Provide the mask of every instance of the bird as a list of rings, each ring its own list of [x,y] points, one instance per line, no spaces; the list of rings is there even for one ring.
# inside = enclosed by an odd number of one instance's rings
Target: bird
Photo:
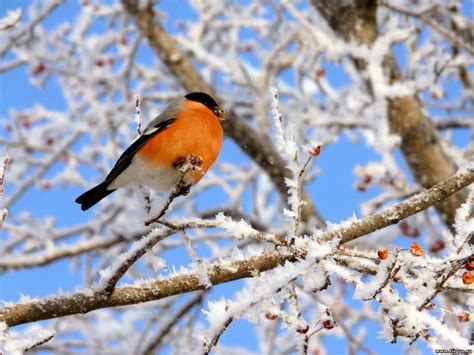
[[[147,125],[143,132],[121,155],[103,182],[82,194],[75,200],[84,212],[119,188],[139,185],[147,186],[156,191],[161,192],[172,191],[177,188],[176,196],[187,194],[191,186],[195,184],[201,179],[218,157],[223,141],[223,131],[220,121],[224,119],[224,111],[209,94],[202,92],[191,92],[182,97],[175,99],[155,118]],[[189,163],[193,167],[187,171],[182,170],[182,166]]]

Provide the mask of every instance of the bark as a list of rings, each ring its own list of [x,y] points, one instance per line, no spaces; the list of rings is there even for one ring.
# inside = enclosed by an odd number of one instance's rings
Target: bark
[[[141,32],[148,41],[151,47],[174,75],[180,84],[188,91],[202,91],[208,93],[219,101],[217,93],[200,75],[195,69],[190,59],[178,45],[172,37],[161,25],[157,20],[151,5],[140,9],[136,0],[122,0],[123,6],[133,19]],[[284,161],[275,149],[268,136],[251,128],[247,123],[232,110],[225,112],[226,119],[223,123],[223,128],[226,134],[268,174],[284,199],[286,199],[288,189],[284,181],[285,177],[290,177]],[[307,222],[312,220],[319,226],[325,226],[324,221],[308,194],[303,191],[302,195],[305,203],[302,209],[302,220]]]
[[[401,138],[401,150],[417,182],[424,188],[428,188],[454,174],[457,168],[453,162],[447,157],[443,150],[434,124],[425,114],[422,102],[415,96],[406,96],[388,100],[388,118],[390,127],[393,133],[398,134]],[[354,0],[346,2],[327,0],[311,0],[312,4],[323,16],[335,32],[346,40],[360,44],[372,45],[378,36],[378,29],[376,16],[377,8],[377,0]],[[465,194],[458,193],[443,201],[435,206],[440,216],[447,226],[453,231],[454,218],[456,209],[465,201]],[[385,58],[384,65],[392,83],[402,79],[393,54]],[[365,63],[356,60],[356,64],[362,71],[365,67]]]
[[[15,304],[0,309],[0,322],[4,322],[9,326],[13,326],[36,321],[89,312],[97,309],[128,305],[157,300],[171,296],[204,289],[207,287],[201,284],[199,275],[195,273],[178,274],[169,278],[146,282],[132,286],[123,286],[115,288],[110,295],[100,292],[88,290]],[[325,241],[340,238],[342,244],[361,237],[377,230],[396,223],[441,201],[474,182],[474,167],[460,172],[427,190],[422,191],[403,202],[397,205],[388,207],[381,211],[365,218],[321,235],[317,236],[318,240]],[[255,277],[261,273],[288,262],[297,260],[291,249],[280,249],[280,251],[265,252],[257,256],[225,264],[213,264],[208,269],[209,280],[212,285],[216,285],[248,277]]]

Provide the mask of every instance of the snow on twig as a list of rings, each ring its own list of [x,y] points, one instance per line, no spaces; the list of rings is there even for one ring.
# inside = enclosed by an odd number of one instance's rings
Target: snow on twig
[[[135,110],[134,121],[137,125],[137,129],[138,135],[142,135],[142,131],[141,129],[142,125],[141,106],[141,99],[139,95],[135,95]]]
[[[288,195],[287,200],[290,210],[285,209],[284,213],[290,224],[290,230],[293,235],[297,235],[298,227],[301,215],[301,204],[303,203],[301,199],[301,181],[299,165],[298,150],[295,139],[295,133],[292,123],[284,122],[279,105],[279,95],[278,90],[275,86],[271,91],[272,97],[272,111],[273,121],[276,131],[276,146],[279,151],[286,162],[291,175],[291,178],[285,178],[285,183],[288,188]]]
[[[182,231],[181,236],[187,251],[196,267],[201,284],[207,288],[208,288],[212,285],[209,279],[207,272],[206,266],[201,258],[197,255],[196,251],[193,246],[191,240],[185,231]]]
[[[0,18],[0,31],[2,31],[10,28],[15,26],[20,20],[22,15],[22,10],[23,9],[19,8],[17,9],[8,11],[6,15],[2,18]]]
[[[5,157],[3,161],[3,163],[2,167],[0,171],[0,199],[2,199],[4,193],[5,187],[5,178],[7,167],[11,159],[9,157]],[[8,214],[8,210],[6,208],[2,208],[0,211],[0,229],[2,229],[3,223],[5,219]]]
[[[393,5],[385,1],[381,1],[381,5],[393,11],[404,15],[413,17],[417,18],[432,28],[437,32],[452,42],[457,46],[464,49],[473,56],[474,54],[474,48],[462,38],[456,35],[455,31],[449,31],[444,28],[434,20],[437,5],[435,5],[421,12],[413,12],[408,9]]]
[[[117,258],[112,265],[105,269],[100,271],[101,278],[96,287],[96,291],[108,294],[112,293],[117,283],[133,264],[142,256],[160,241],[175,233],[173,230],[169,230],[165,231],[160,228],[154,228],[148,235],[133,243],[129,250]]]
[[[19,333],[11,331],[6,324],[0,322],[0,354],[20,355],[27,351],[35,348],[47,342],[55,336],[56,332],[51,329],[44,329],[35,325]]]

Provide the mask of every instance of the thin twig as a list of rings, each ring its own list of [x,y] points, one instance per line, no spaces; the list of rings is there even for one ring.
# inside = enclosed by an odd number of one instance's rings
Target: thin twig
[[[426,308],[435,297],[443,290],[444,286],[449,279],[456,274],[456,273],[465,263],[470,257],[466,257],[466,258],[460,260],[456,260],[451,266],[447,272],[443,275],[437,283],[435,287],[435,291],[428,297],[425,300],[419,307],[418,310],[421,311]]]
[[[176,312],[176,314],[166,323],[162,325],[161,331],[157,333],[153,339],[149,342],[142,354],[150,355],[155,354],[156,350],[162,343],[164,339],[171,331],[176,324],[181,320],[183,316],[187,313],[195,306],[201,303],[206,292],[198,292]]]
[[[44,20],[52,13],[61,5],[63,4],[65,0],[54,0],[48,3],[45,7],[42,12],[38,14],[36,18],[32,20],[29,24],[21,28],[11,37],[6,39],[7,44],[1,49],[0,53],[0,57],[3,57],[24,35],[33,33],[34,28],[40,24]]]
[[[209,343],[204,345],[204,355],[208,355],[212,349],[212,348],[216,346],[221,336],[225,331],[231,323],[233,321],[233,317],[229,317],[222,326],[219,330],[213,337]]]
[[[135,115],[134,120],[137,125],[137,132],[140,137],[142,134],[141,126],[142,126],[141,106],[141,99],[139,95],[137,93],[135,96]]]
[[[390,265],[388,265],[387,270],[387,275],[382,283],[372,295],[363,299],[364,301],[368,301],[374,299],[377,295],[381,293],[384,288],[393,280],[400,269],[401,267],[397,265],[399,252],[398,249],[395,253],[394,259]]]
[[[98,286],[97,291],[108,295],[112,293],[117,283],[132,265],[149,250],[160,241],[170,236],[176,232],[173,228],[165,231],[157,230],[152,230],[149,235],[136,242],[128,251],[121,255],[115,263],[111,265],[105,274],[106,276],[101,279]]]
[[[433,13],[436,9],[436,5],[425,11],[417,13],[401,7],[390,4],[387,2],[383,1],[379,4],[391,10],[407,16],[413,17],[418,19],[422,22],[428,25],[441,35],[452,42],[458,47],[465,49],[469,54],[474,55],[474,48],[472,47],[461,38],[455,35],[441,26],[433,20]]]

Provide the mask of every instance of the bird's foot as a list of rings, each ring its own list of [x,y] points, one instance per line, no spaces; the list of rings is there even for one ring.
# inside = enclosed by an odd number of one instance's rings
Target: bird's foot
[[[191,154],[185,159],[179,158],[173,163],[173,167],[177,168],[180,173],[180,177],[173,190],[170,194],[165,204],[159,214],[155,217],[149,220],[145,221],[145,225],[148,226],[153,223],[160,223],[160,220],[167,211],[174,199],[180,196],[187,196],[189,193],[192,185],[187,181],[187,174],[190,170],[194,170],[194,171],[202,169],[203,159],[199,156]]]

